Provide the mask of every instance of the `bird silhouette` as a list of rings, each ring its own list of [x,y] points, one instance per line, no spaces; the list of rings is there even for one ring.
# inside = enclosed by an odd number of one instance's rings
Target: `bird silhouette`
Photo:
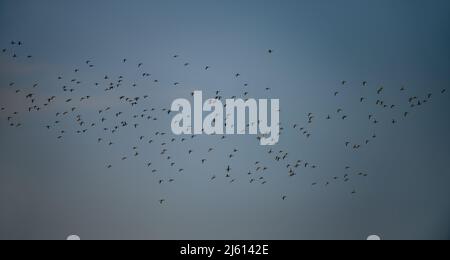
[[[377,91],[377,94],[380,95],[384,89],[384,87],[380,87]]]

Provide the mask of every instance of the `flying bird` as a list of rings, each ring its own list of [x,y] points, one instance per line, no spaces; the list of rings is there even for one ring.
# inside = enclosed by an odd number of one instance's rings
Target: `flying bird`
[[[380,94],[381,94],[384,89],[384,87],[380,87],[377,91],[378,96]]]

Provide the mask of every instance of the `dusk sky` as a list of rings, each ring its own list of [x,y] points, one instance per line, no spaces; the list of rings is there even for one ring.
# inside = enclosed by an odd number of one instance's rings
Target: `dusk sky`
[[[0,239],[64,239],[73,233],[84,239],[276,239],[365,239],[372,234],[386,239],[450,239],[450,172],[448,166],[450,155],[450,2],[446,0],[341,0],[214,0],[94,0],[0,0],[0,136]],[[219,95],[224,98],[279,99],[282,133],[278,145],[262,147],[255,136],[174,136],[169,125],[174,115],[166,113],[174,99],[192,99],[191,92],[201,90],[205,99]],[[133,105],[125,99],[140,97]]]

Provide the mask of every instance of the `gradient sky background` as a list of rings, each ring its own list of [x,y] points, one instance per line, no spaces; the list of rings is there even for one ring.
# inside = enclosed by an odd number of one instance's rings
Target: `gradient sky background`
[[[307,0],[150,1],[88,0],[0,0],[0,49],[9,48],[11,40],[25,42],[18,55],[34,55],[32,60],[15,59],[0,53],[0,106],[8,108],[0,116],[0,239],[63,239],[74,233],[85,239],[364,239],[374,233],[386,239],[450,239],[450,174],[448,166],[450,155],[450,105],[448,93],[441,96],[440,91],[450,85],[450,2],[446,0],[423,1],[419,0],[347,0],[343,1]],[[68,120],[62,123],[68,133],[61,142],[56,139],[56,130],[48,131],[44,126],[55,120],[55,113],[69,109],[63,102],[68,95],[61,91],[62,83],[56,79],[61,75],[66,79],[79,78],[84,82],[73,96],[93,95],[93,99],[77,110],[89,122],[99,120],[98,110],[110,105],[113,112],[124,111],[128,121],[133,122],[132,116],[147,108],[168,108],[175,98],[189,98],[192,90],[203,90],[205,97],[212,97],[216,90],[222,90],[224,96],[239,96],[247,90],[252,98],[280,98],[281,122],[286,129],[274,150],[290,151],[289,163],[301,158],[317,165],[318,169],[301,169],[291,179],[284,164],[276,163],[252,136],[231,136],[221,142],[218,137],[201,136],[184,144],[177,142],[169,145],[170,154],[186,172],[179,174],[161,160],[160,139],[153,146],[138,143],[139,136],[151,137],[157,131],[170,133],[170,117],[160,112],[158,121],[142,125],[138,130],[126,129],[113,136],[96,129],[80,136],[72,132],[79,130]],[[24,96],[14,94],[15,88],[28,89],[40,97],[58,96],[58,102],[46,111],[27,114]],[[139,88],[126,88],[109,95],[94,86],[105,74],[115,78],[122,74],[127,82],[138,82]],[[268,184],[249,184],[246,174],[258,160],[270,169],[264,175]],[[131,97],[148,94],[152,97],[133,110],[118,102],[119,92]],[[351,166],[351,173],[362,172],[369,174],[367,178],[353,177],[350,182],[334,181],[327,188],[322,184],[336,176],[345,175],[345,166]],[[433,92],[432,102],[412,111],[407,105],[408,96],[424,96]],[[388,112],[375,106],[376,91],[382,84],[385,88],[383,99],[399,107]],[[361,142],[374,134],[379,137],[358,151],[345,148],[344,141]],[[140,77],[136,66],[142,61],[145,69],[161,81],[158,85]],[[6,118],[14,111],[20,111],[21,128],[9,128]],[[313,135],[308,140],[292,128],[293,123],[308,127]],[[140,157],[120,162],[122,156],[131,156],[134,145],[139,145]],[[236,183],[232,184],[224,177],[227,165],[231,165]],[[99,136],[115,142],[114,148],[96,144]],[[335,119],[337,108],[342,108],[349,117],[347,121]],[[369,113],[375,113],[381,124],[371,125],[367,119]],[[159,171],[155,176],[144,164],[152,160]],[[310,111],[318,117],[312,125],[307,125],[307,115]],[[158,179],[176,178],[173,184],[158,185]],[[239,149],[238,157],[230,161],[227,157],[235,147]],[[90,71],[83,63],[89,58],[97,66]],[[358,99],[365,95],[370,103],[361,106]],[[389,123],[394,117],[400,121],[395,127]],[[216,149],[214,154],[206,155],[209,146]],[[410,110],[411,116],[404,120],[401,115]],[[339,84],[343,79],[349,82],[345,89]],[[367,88],[360,87],[363,80],[370,82]],[[189,148],[195,151],[191,158],[186,155]],[[199,161],[207,157],[208,163],[203,167]],[[35,81],[40,84],[36,90],[30,90]],[[400,93],[400,86],[406,86],[407,93]],[[329,113],[335,117],[330,121],[324,120]],[[211,175],[217,175],[217,181],[210,182]],[[161,207],[159,199],[166,199],[167,203]],[[239,80],[234,77],[236,72],[243,74]],[[332,94],[338,89],[341,93],[337,98]],[[109,164],[115,165],[110,171],[104,167]],[[206,65],[213,67],[207,72],[203,71]],[[82,69],[78,75],[72,71],[76,68]],[[177,81],[182,83],[180,87],[172,87]],[[268,56],[267,49],[276,50]],[[14,81],[16,88],[7,86]],[[321,184],[312,188],[313,181]],[[184,62],[192,63],[187,69]]]

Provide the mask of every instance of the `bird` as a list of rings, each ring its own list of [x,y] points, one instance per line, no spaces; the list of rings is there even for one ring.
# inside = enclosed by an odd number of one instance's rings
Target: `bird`
[[[381,93],[384,89],[384,87],[380,87],[377,91],[378,96],[380,93],[381,95]]]

